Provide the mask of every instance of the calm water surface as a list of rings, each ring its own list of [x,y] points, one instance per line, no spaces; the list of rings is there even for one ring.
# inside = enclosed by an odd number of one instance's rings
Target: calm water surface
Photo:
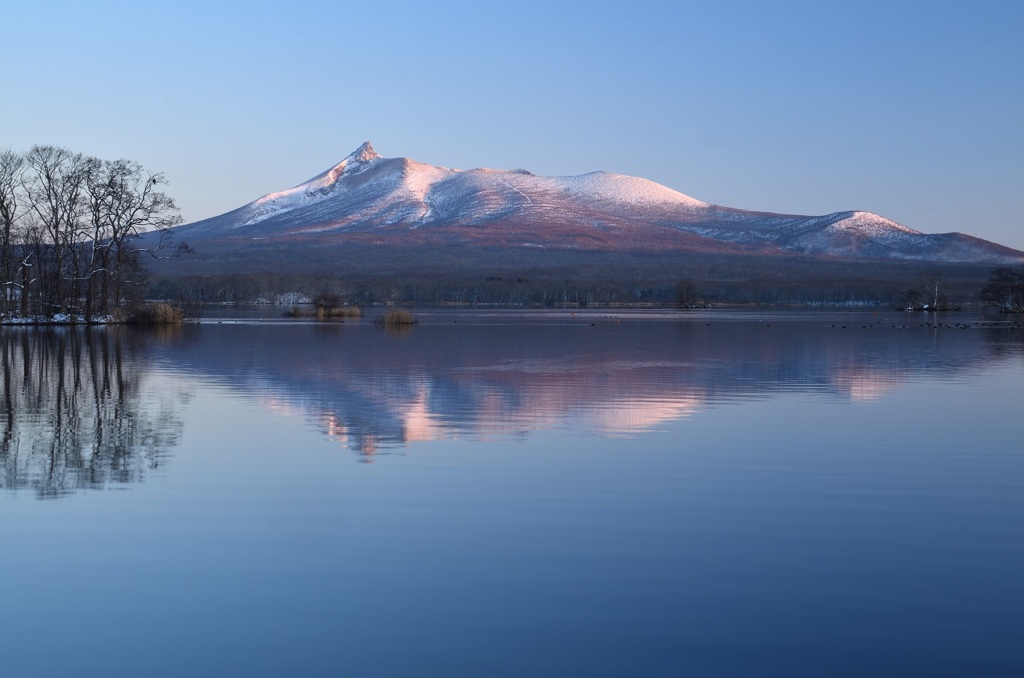
[[[1024,671],[1024,332],[997,317],[856,312],[546,313],[419,313],[420,324],[394,334],[368,322],[325,324],[281,319],[275,310],[210,316],[198,324],[154,333],[115,329],[0,329],[4,381],[0,411],[0,660],[4,675],[1021,675]]]

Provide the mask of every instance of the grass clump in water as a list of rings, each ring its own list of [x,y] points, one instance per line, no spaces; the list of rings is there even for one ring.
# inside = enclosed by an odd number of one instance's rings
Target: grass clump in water
[[[182,309],[175,305],[163,302],[157,302],[140,305],[130,315],[128,321],[133,324],[152,325],[175,325],[184,323],[185,315]]]
[[[319,307],[316,310],[316,317],[319,319],[334,318],[356,318],[361,317],[361,310],[355,306],[344,306],[331,308]]]
[[[398,326],[411,325],[415,323],[415,321],[412,315],[409,311],[402,309],[395,309],[388,312],[384,317],[382,321],[385,326]]]

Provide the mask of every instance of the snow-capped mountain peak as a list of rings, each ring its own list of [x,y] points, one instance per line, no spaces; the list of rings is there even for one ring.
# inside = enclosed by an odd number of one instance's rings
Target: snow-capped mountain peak
[[[948,261],[1018,261],[1021,254],[959,234],[927,235],[868,211],[852,211],[813,216],[752,212],[709,204],[647,179],[600,171],[574,176],[538,176],[524,170],[483,169],[460,170],[434,166],[403,157],[383,158],[367,141],[333,167],[290,189],[266,195],[234,211],[181,229],[189,238],[269,240],[302,238],[365,239],[393,242],[427,241],[513,248],[536,247],[559,249],[734,251],[873,259],[902,259]]]
[[[339,163],[333,167],[291,190],[302,189],[309,193],[331,189],[341,177],[359,174],[367,169],[382,158],[373,148],[370,142],[366,141]]]
[[[343,160],[341,164],[345,165],[350,173],[356,173],[374,161],[382,158],[374,149],[369,140],[362,144],[352,153]]]
[[[362,173],[383,158],[373,148],[370,142],[366,141],[336,165],[307,181],[287,190],[267,194],[250,204],[250,214],[241,225],[249,225],[269,218],[278,213],[291,210],[323,199],[332,193],[339,181],[344,177],[352,176]]]
[[[864,211],[853,211],[836,214],[841,218],[835,222],[835,226],[846,229],[856,229],[876,235],[884,234],[888,232],[913,235],[920,235],[920,232],[873,213]]]

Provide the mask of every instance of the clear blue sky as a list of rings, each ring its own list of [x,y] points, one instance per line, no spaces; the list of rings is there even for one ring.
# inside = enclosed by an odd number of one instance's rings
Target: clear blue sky
[[[127,157],[166,174],[184,216],[189,222],[227,211],[267,193],[295,185],[331,166],[368,139],[381,154],[452,167],[526,168],[543,175],[579,174],[599,169],[645,177],[705,201],[741,208],[808,214],[854,209],[873,211],[925,232],[963,231],[1024,250],[1024,211],[1020,207],[1024,155],[1024,2],[982,0],[970,2],[780,1],[650,2],[331,2],[7,3],[0,40],[0,146],[24,151],[34,143],[50,143],[106,158]]]

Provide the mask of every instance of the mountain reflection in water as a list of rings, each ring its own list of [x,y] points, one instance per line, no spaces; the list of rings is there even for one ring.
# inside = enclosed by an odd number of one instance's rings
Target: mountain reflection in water
[[[367,461],[372,455],[419,441],[460,438],[525,437],[539,429],[567,429],[608,436],[635,435],[712,407],[787,392],[807,393],[844,402],[877,398],[916,378],[953,378],[1008,353],[1020,354],[1019,332],[979,325],[970,330],[936,329],[897,312],[890,321],[869,314],[845,314],[835,323],[825,315],[763,321],[749,315],[723,321],[666,315],[653,320],[622,320],[597,314],[519,319],[511,316],[436,315],[398,337],[369,324],[208,324],[186,328],[186,337],[167,356],[173,364],[210,376],[262,402],[269,410],[302,416]]]
[[[1021,357],[1020,331],[977,325],[969,330],[937,329],[895,313],[892,321],[865,314],[847,314],[835,323],[825,316],[762,321],[752,316],[623,320],[599,314],[532,318],[437,314],[432,320],[396,335],[368,323],[329,325],[300,322],[199,324],[158,333],[116,328],[4,328],[0,336],[3,370],[3,407],[0,416],[0,480],[7,489],[33,488],[41,498],[141,481],[166,461],[187,426],[182,410],[191,398],[189,382],[162,377],[187,374],[218,384],[279,414],[299,416],[366,462],[379,453],[423,441],[449,439],[528,438],[533,430],[560,429],[604,436],[632,436],[719,406],[794,392],[846,402],[878,398],[917,378],[957,378],[996,360]]]
[[[96,489],[142,481],[147,473],[161,466],[180,438],[184,422],[177,413],[179,403],[189,398],[187,393],[161,393],[150,385],[150,371],[138,351],[154,337],[120,328],[50,328],[44,329],[4,328],[0,336],[0,355],[3,367],[3,399],[0,419],[0,481],[6,489],[33,488],[41,498],[57,497],[83,489]]]

